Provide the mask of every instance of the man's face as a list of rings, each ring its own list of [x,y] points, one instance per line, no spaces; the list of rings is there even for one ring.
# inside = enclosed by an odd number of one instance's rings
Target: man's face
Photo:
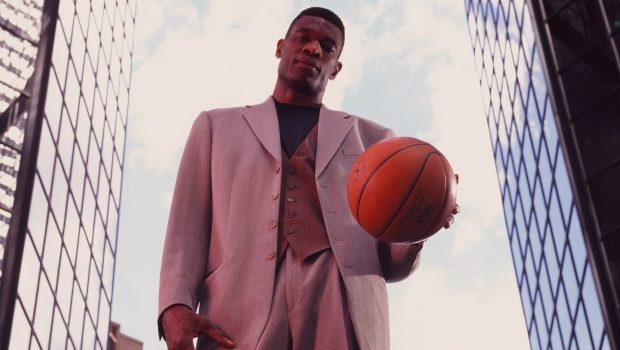
[[[343,65],[338,60],[343,44],[342,34],[336,26],[323,18],[312,16],[303,16],[297,20],[290,29],[285,39],[280,39],[277,44],[276,57],[280,58],[278,70],[278,77],[286,86],[308,95],[318,94],[324,92],[328,79],[334,79]]]

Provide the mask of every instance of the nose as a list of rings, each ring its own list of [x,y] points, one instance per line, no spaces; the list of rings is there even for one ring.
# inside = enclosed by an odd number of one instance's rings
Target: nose
[[[304,52],[308,54],[308,55],[321,57],[322,55],[322,50],[320,44],[315,40],[310,40],[305,44],[303,48]]]

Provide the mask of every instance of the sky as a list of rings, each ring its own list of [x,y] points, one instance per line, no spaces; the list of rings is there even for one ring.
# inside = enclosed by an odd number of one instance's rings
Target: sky
[[[305,1],[265,0],[258,2],[235,0],[152,0],[139,2],[137,13],[127,139],[112,314],[112,320],[121,324],[121,331],[144,342],[144,349],[165,349],[165,343],[158,341],[156,324],[160,260],[172,191],[181,153],[192,122],[201,110],[260,103],[273,91],[278,61],[275,56],[276,41],[283,37],[289,23],[301,9],[311,6],[328,7],[341,16],[346,27],[346,43],[341,58],[343,69],[335,80],[329,83],[323,102],[332,109],[338,109],[373,120],[393,129],[398,135],[416,137],[434,145],[445,155],[459,175],[458,200],[461,210],[453,227],[441,231],[425,244],[420,268],[405,281],[388,285],[390,312],[391,348],[397,350],[422,349],[528,349],[529,345],[508,244],[494,164],[463,3],[452,0]]]

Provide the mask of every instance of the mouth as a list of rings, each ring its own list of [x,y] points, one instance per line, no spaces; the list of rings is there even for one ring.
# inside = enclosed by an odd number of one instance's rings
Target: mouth
[[[309,58],[301,57],[294,60],[294,63],[298,64],[305,67],[312,69],[318,73],[319,71],[320,73],[320,67],[318,63],[311,59]]]

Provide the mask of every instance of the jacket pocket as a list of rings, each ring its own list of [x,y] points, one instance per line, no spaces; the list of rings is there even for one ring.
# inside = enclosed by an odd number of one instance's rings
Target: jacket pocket
[[[205,277],[204,281],[205,283],[216,276],[222,269],[222,268],[225,264],[227,262],[228,258],[224,258],[222,262],[210,271],[208,271]]]

